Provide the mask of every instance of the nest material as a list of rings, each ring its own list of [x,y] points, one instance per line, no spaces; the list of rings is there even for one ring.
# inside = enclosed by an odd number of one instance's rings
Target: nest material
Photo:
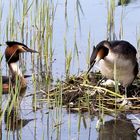
[[[102,77],[100,73],[96,72],[97,73],[91,73],[87,76],[86,74],[82,74],[79,76],[72,76],[65,80],[61,85],[61,89],[57,87],[50,92],[56,93],[57,92],[59,96],[60,90],[61,90],[62,95],[62,99],[63,105],[66,105],[69,110],[74,111],[92,111],[92,112],[96,110],[103,109],[108,112],[112,112],[116,111],[116,109],[120,111],[126,111],[135,112],[137,113],[140,108],[140,86],[139,88],[138,84],[140,81],[139,77],[136,79],[134,85],[133,85],[128,88],[127,99],[129,102],[123,105],[124,100],[126,100],[126,97],[124,97],[125,90],[122,86],[118,86],[118,90],[116,93],[114,87],[104,87],[99,85],[99,81]],[[131,106],[130,104],[131,101]]]

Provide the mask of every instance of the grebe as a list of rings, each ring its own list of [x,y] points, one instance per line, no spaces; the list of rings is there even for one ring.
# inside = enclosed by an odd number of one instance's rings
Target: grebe
[[[3,92],[7,92],[9,88],[9,85],[11,82],[12,86],[15,86],[16,79],[18,76],[18,78],[20,82],[20,88],[26,88],[27,84],[25,78],[20,69],[16,63],[17,61],[18,63],[19,59],[20,53],[27,52],[36,53],[38,52],[29,48],[24,44],[19,42],[13,41],[8,41],[6,42],[7,46],[7,47],[5,51],[5,55],[6,61],[8,65],[11,75],[11,77],[10,78],[6,76],[2,76],[2,80]]]
[[[93,51],[90,58],[90,67],[87,73],[90,71],[94,64],[98,62],[99,64],[99,70],[100,70],[102,75],[107,78],[110,79],[119,81],[125,89],[130,85],[132,84],[138,73],[138,64],[136,56],[137,51],[136,51],[135,47],[128,42],[123,40],[109,41],[105,40],[101,42],[100,42],[97,46],[93,48]],[[116,68],[116,70],[113,69]]]

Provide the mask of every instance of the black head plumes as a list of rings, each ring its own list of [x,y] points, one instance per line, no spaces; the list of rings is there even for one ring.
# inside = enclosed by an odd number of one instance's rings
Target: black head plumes
[[[13,63],[18,61],[19,59],[19,54],[23,52],[27,52],[36,53],[38,52],[29,48],[24,44],[19,42],[13,41],[8,41],[6,42],[7,46],[7,47],[5,51],[6,62],[9,63]]]

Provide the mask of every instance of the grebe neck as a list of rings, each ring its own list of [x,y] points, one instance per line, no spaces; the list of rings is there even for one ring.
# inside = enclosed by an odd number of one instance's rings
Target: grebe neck
[[[19,67],[16,63],[9,63],[8,65],[11,73],[13,82],[17,81],[16,80],[16,76],[18,76],[20,81],[21,88],[25,88],[27,85],[26,81]]]
[[[23,75],[20,69],[16,63],[10,63],[9,65],[8,63],[10,71],[12,75],[12,77],[15,77],[16,75],[20,77],[23,77]]]

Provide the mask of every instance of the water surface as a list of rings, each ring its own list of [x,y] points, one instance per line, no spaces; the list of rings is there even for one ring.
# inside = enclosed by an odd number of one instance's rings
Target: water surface
[[[52,2],[56,8],[53,24],[53,36],[52,47],[54,51],[53,60],[55,60],[52,65],[52,71],[54,80],[58,79],[56,78],[64,79],[65,75],[65,66],[64,43],[64,37],[67,41],[67,45],[68,52],[74,51],[74,41],[76,40],[79,56],[79,64],[76,58],[72,59],[70,74],[77,74],[79,68],[81,72],[82,71],[86,71],[88,66],[87,63],[88,37],[90,32],[90,47],[92,51],[92,46],[105,39],[107,39],[107,2],[103,0],[94,1],[92,0],[84,1],[86,0],[80,0],[80,1],[84,15],[80,10],[80,24],[79,26],[76,4],[75,0],[68,1],[67,6],[67,19],[68,23],[66,23],[65,14],[65,4],[63,0],[59,0]],[[87,125],[86,129],[82,120],[81,122],[80,129],[78,129],[79,113],[68,113],[65,108],[63,109],[55,107],[52,109],[48,109],[48,104],[45,102],[37,102],[38,111],[33,111],[33,95],[41,90],[43,90],[42,86],[34,82],[33,78],[27,78],[28,86],[25,94],[22,100],[21,107],[19,115],[27,123],[21,130],[11,131],[9,133],[5,130],[6,126],[3,120],[2,127],[2,135],[3,139],[19,139],[20,135],[22,138],[20,139],[36,139],[38,140],[43,139],[50,140],[48,139],[57,140],[83,140],[87,139],[90,140],[97,139],[101,139],[111,140],[105,135],[101,133],[105,131],[106,127],[99,133],[96,129],[97,122],[98,118],[94,116],[87,113],[80,117],[85,119]],[[137,0],[136,1],[132,1],[128,4],[122,7],[117,5],[117,0],[116,2],[114,20],[115,18],[115,30],[116,38],[120,39],[119,38],[119,34],[121,23],[121,19],[122,9],[123,7],[123,18],[122,22],[123,28],[123,34],[122,39],[126,40],[133,44],[138,49],[137,42],[140,36],[140,21],[139,17],[140,9],[140,2]],[[19,7],[22,9],[22,1],[18,1],[18,7],[16,11],[14,16],[16,20],[13,24],[17,27],[13,36],[6,36],[7,26],[6,26],[9,15],[10,6],[9,1],[3,1],[2,4],[3,10],[3,14],[1,22],[1,36],[0,40],[2,44],[7,40],[15,40],[22,41],[31,47],[35,47],[38,51],[38,41],[31,38],[37,36],[37,32],[36,28],[33,28],[35,25],[34,21],[30,20],[36,15],[35,10],[31,8],[28,15],[26,16],[25,21],[28,22],[28,29],[24,29],[29,32],[22,39],[20,33],[21,28],[17,25],[22,23],[22,19],[19,14],[23,14]],[[30,54],[25,55],[24,61],[26,69],[26,74],[36,73],[41,72],[37,68],[32,66],[33,58]],[[139,122],[131,114],[126,117],[134,120],[129,120],[129,126],[124,122],[124,128],[129,128],[130,126],[130,131],[137,129]],[[140,139],[136,134],[130,133],[124,130],[124,135],[126,135],[132,139],[136,139],[134,138]],[[105,116],[104,118],[106,126],[111,123],[109,122],[114,119],[113,117]],[[6,69],[5,59],[3,59],[2,64],[2,70],[3,74],[7,74]],[[34,55],[35,60],[34,61],[35,65],[38,62],[39,56]],[[8,95],[3,95],[3,107]],[[43,98],[44,94],[37,94],[37,99]],[[5,48],[4,46],[0,48],[2,53],[4,53]],[[36,90],[34,90],[34,86],[38,86]],[[139,113],[135,117],[140,118]],[[110,126],[112,129],[112,122]],[[11,13],[14,11],[12,9]],[[32,1],[29,1],[30,4]],[[108,136],[111,134],[107,134]],[[27,120],[32,119],[34,120]],[[107,130],[108,133],[108,127]]]

